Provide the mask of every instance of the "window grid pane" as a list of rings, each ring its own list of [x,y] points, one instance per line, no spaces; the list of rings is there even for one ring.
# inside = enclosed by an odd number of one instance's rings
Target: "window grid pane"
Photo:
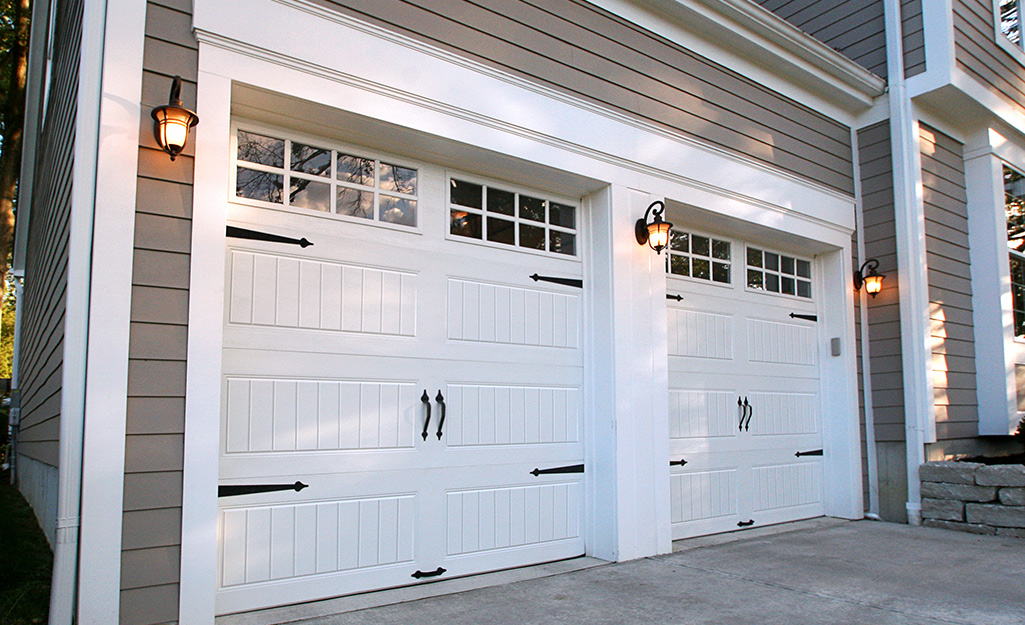
[[[1002,33],[1013,43],[1019,47],[1022,47],[1021,32],[1021,4],[1019,0],[1001,0],[999,8],[1001,24],[1000,25]]]
[[[731,284],[731,242],[680,230],[674,228],[670,230],[670,239],[666,261],[666,271],[671,274],[724,284]]]
[[[525,194],[453,177],[449,179],[450,234],[505,245],[576,257],[577,246],[575,229],[576,207],[559,203],[533,194]]]
[[[1025,258],[1013,252],[1010,255],[1010,268],[1012,299],[1015,337],[1025,337]]]
[[[810,261],[770,251],[748,246],[746,251],[747,271],[747,285],[748,289],[794,296],[808,299],[812,299],[811,270]]]
[[[236,155],[236,197],[308,210],[376,221],[403,226],[417,227],[418,170],[303,142],[241,130],[236,133],[238,144]]]

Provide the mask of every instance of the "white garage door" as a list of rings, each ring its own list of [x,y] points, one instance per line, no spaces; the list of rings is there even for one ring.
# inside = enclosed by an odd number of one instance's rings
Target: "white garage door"
[[[681,230],[674,231],[669,258],[668,340],[672,534],[677,539],[823,515],[821,404],[819,393],[819,340],[813,259],[725,237]]]
[[[235,612],[577,556],[585,552],[581,528],[583,451],[580,258],[573,202],[358,149],[244,127],[238,131],[237,196],[231,202],[227,260],[220,479],[220,535],[218,613]],[[306,247],[263,236],[269,234],[313,242]]]

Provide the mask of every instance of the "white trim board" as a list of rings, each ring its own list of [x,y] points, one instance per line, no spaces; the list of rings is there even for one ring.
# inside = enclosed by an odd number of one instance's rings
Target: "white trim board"
[[[110,301],[131,302],[138,160],[138,130],[141,116],[142,64],[146,8],[128,0],[108,0],[106,9],[102,77],[100,100],[92,245],[91,292],[104,295],[90,300],[83,464],[81,545],[79,584],[79,623],[110,623],[120,611],[121,538],[127,409],[130,306],[110,306]]]

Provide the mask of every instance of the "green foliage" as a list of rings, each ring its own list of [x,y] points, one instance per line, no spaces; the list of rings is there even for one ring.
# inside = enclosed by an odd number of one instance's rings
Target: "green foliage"
[[[15,20],[18,2],[14,0],[0,0],[0,94],[6,94],[10,92],[12,73],[13,60],[10,53],[16,37],[16,27]],[[0,107],[0,146],[2,144],[6,123],[4,107]]]
[[[2,316],[0,316],[0,378],[11,378],[13,353],[13,346],[15,323],[16,293],[14,283],[15,278],[8,274],[4,287],[4,296],[2,310]]]
[[[7,472],[0,472],[0,541],[4,545],[0,550],[0,625],[32,625],[46,622],[49,603],[52,556],[49,546],[30,508],[15,488],[10,485]]]

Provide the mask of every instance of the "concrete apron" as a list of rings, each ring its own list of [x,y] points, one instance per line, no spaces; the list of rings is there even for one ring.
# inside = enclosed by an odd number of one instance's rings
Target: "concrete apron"
[[[217,625],[315,625],[435,623],[450,625],[531,624],[755,624],[764,625],[861,624],[904,624],[1020,625],[1025,622],[1025,540],[877,522],[817,519],[677,542],[672,554],[617,564],[585,558],[418,586],[217,618]]]

